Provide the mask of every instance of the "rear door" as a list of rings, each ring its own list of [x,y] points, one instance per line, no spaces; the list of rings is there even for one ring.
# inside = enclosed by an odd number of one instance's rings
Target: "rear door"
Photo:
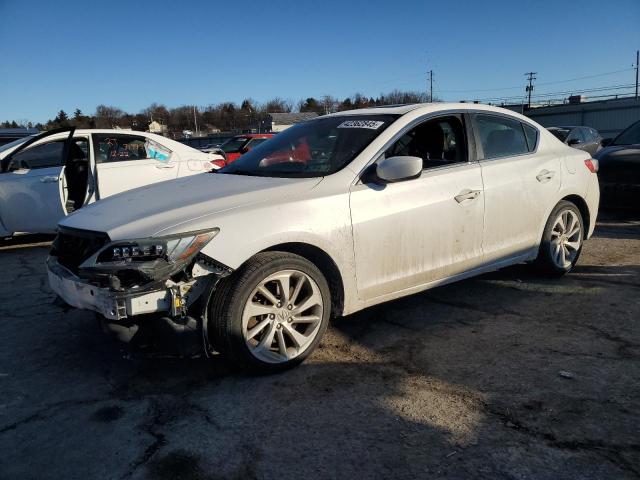
[[[98,188],[98,199],[103,198],[135,188],[176,178],[178,173],[178,156],[168,148],[151,139],[141,135],[113,133],[92,133],[92,140]]]
[[[531,255],[539,242],[540,227],[546,221],[545,217],[552,207],[561,185],[561,169],[560,160],[557,156],[539,151],[537,147],[539,131],[531,125],[509,116],[491,113],[478,113],[473,115],[473,122],[480,158],[484,188],[485,213],[483,242],[482,246],[486,264]]]
[[[23,232],[36,233],[55,232],[58,223],[65,215],[63,188],[65,161],[74,132],[71,128],[67,137],[58,137],[54,140],[41,142],[45,137],[61,133],[57,130],[26,143],[3,160],[0,176],[0,219],[7,233]]]

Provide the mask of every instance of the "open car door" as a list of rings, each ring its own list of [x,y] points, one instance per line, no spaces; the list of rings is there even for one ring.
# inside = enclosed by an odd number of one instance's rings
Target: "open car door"
[[[63,128],[46,132],[27,141],[2,160],[0,178],[0,229],[5,231],[4,235],[10,235],[17,232],[42,233],[55,232],[58,223],[66,214],[63,198],[63,190],[64,172],[75,128]],[[68,132],[67,136],[59,136],[49,141],[42,140],[64,132]]]

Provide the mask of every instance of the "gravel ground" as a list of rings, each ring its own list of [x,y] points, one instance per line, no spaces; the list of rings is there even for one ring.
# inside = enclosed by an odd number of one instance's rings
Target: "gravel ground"
[[[578,267],[567,278],[552,280],[536,277],[523,265],[392,302],[334,322],[319,350],[304,364],[291,372],[267,377],[249,377],[236,371],[222,359],[167,359],[151,355],[129,354],[102,334],[92,313],[59,308],[47,286],[43,265],[49,238],[28,236],[0,244],[0,318],[4,328],[0,348],[0,478],[132,479],[301,478],[568,478],[640,478],[640,221],[610,216],[599,223],[595,238],[586,244]]]

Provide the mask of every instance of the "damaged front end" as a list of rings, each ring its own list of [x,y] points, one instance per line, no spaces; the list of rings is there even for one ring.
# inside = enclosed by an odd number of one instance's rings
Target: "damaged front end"
[[[202,248],[216,236],[220,229],[191,232],[178,235],[119,241],[111,241],[105,233],[62,228],[55,240],[47,263],[51,288],[67,303],[75,307],[95,311],[105,317],[104,326],[121,340],[129,342],[135,337],[142,324],[178,334],[182,338],[202,334],[206,353],[211,350],[206,329],[206,306],[211,293],[220,279],[230,274],[233,270],[200,252]]]

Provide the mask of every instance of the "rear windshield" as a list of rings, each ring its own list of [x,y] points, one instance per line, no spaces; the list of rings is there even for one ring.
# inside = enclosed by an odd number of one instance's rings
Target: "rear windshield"
[[[561,141],[564,142],[570,132],[570,129],[558,128],[549,128],[548,130],[556,137]]]
[[[398,115],[350,115],[323,117],[295,125],[246,153],[238,160],[219,170],[217,173],[262,176],[285,177],[318,177],[328,175],[338,171],[351,162],[362,150],[399,117]]]
[[[612,145],[627,145],[640,144],[640,122],[637,122],[629,127],[625,130],[619,135],[615,139],[612,143]]]

